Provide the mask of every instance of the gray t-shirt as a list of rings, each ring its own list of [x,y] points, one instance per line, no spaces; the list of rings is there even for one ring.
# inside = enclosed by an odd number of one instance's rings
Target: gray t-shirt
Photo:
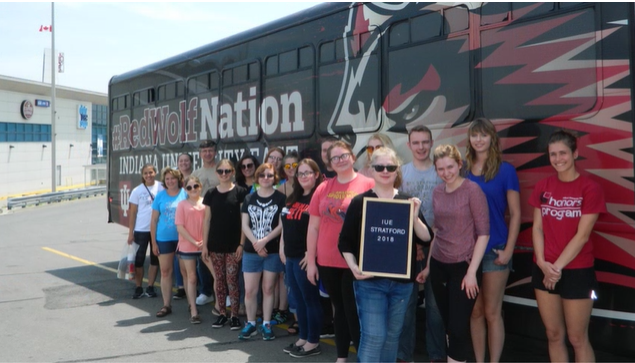
[[[220,184],[218,176],[216,172],[217,164],[212,167],[208,168],[203,167],[194,171],[193,171],[191,175],[198,177],[201,182],[202,186],[202,191],[201,195],[204,196],[208,190],[214,188]]]
[[[402,165],[401,169],[403,178],[403,183],[399,189],[402,193],[407,194],[420,199],[421,203],[420,209],[426,220],[430,226],[434,226],[434,217],[432,205],[432,192],[436,186],[442,182],[433,166],[423,171],[416,169],[411,161],[409,164]]]

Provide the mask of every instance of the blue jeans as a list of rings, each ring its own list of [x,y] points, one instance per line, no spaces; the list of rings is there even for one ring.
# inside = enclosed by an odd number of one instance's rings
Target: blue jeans
[[[179,264],[178,257],[175,253],[173,265],[175,278],[175,286],[178,287],[182,287],[184,286],[183,281],[183,277],[180,270],[180,266]]]
[[[432,361],[446,361],[446,344],[445,329],[442,317],[437,306],[429,277],[424,285],[425,307],[426,320],[425,339],[428,357]],[[416,344],[416,315],[417,303],[419,292],[419,285],[415,283],[406,312],[402,331],[399,342],[398,357],[401,360],[410,362],[414,360],[414,352]],[[416,271],[419,272],[423,269],[429,252],[429,248],[424,248],[424,252],[426,260],[422,261],[417,261]]]
[[[359,362],[396,362],[399,340],[409,299],[413,290],[413,282],[402,283],[383,278],[353,281],[361,332],[359,348],[357,356]]]
[[[320,300],[319,288],[308,281],[306,271],[302,270],[299,264],[302,259],[287,257],[286,262],[286,275],[290,290],[290,296],[294,296],[295,305],[299,329],[299,338],[307,341],[310,343],[319,343],[323,318],[323,313]]]
[[[401,361],[405,361],[410,362],[414,361],[414,351],[416,343],[416,321],[417,303],[419,292],[419,283],[413,283],[413,289],[406,309],[402,331],[400,335],[398,353],[397,358]],[[416,261],[415,271],[418,273],[424,268],[424,261]]]

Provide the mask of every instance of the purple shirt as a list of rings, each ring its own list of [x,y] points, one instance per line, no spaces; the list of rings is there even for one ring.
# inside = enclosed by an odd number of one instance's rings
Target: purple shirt
[[[441,262],[447,263],[470,262],[477,236],[489,235],[489,220],[487,199],[478,184],[466,179],[457,189],[450,193],[445,192],[445,183],[439,184],[433,191],[433,208],[435,219],[435,226],[437,230],[432,251],[432,257]]]

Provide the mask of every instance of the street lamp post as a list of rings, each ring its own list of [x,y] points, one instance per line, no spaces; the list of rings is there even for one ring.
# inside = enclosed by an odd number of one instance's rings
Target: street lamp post
[[[55,102],[56,98],[55,85],[55,36],[54,11],[54,4],[52,1],[51,6],[52,11],[51,28],[51,41],[52,45],[51,56],[51,123],[51,164],[52,186],[51,191],[56,192],[56,132],[55,123],[56,115]]]

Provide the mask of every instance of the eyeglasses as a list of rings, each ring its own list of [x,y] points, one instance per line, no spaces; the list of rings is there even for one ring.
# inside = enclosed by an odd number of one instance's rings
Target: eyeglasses
[[[374,151],[383,147],[383,145],[379,145],[377,146],[368,146],[367,145],[366,150],[368,154],[372,154]]]
[[[348,160],[351,156],[353,154],[349,153],[344,153],[338,156],[334,156],[329,159],[331,163],[336,163],[340,161],[344,161]]]
[[[269,160],[277,162],[282,161],[282,157],[278,157],[271,155],[268,157],[268,161]]]
[[[297,168],[298,164],[297,162],[293,163],[288,163],[284,165],[284,169],[289,170],[292,168],[295,169]]]
[[[190,185],[186,186],[186,190],[189,191],[193,190],[192,189],[196,190],[200,188],[200,185],[198,184],[193,184],[195,185]]]
[[[230,169],[216,169],[216,172],[220,175],[226,174],[230,174],[234,171]]]
[[[274,178],[274,174],[261,174],[260,176],[259,174],[259,178],[263,178],[267,179]]]
[[[396,171],[397,170],[397,166],[395,165],[372,165],[372,166],[376,172],[382,172],[385,170],[386,170],[391,173]]]
[[[299,178],[303,178],[308,177],[314,175],[314,171],[307,171],[305,172],[300,172],[296,173],[297,177]]]
[[[251,168],[254,167],[254,163],[248,163],[250,164],[245,164],[241,165],[241,169],[246,170]]]

